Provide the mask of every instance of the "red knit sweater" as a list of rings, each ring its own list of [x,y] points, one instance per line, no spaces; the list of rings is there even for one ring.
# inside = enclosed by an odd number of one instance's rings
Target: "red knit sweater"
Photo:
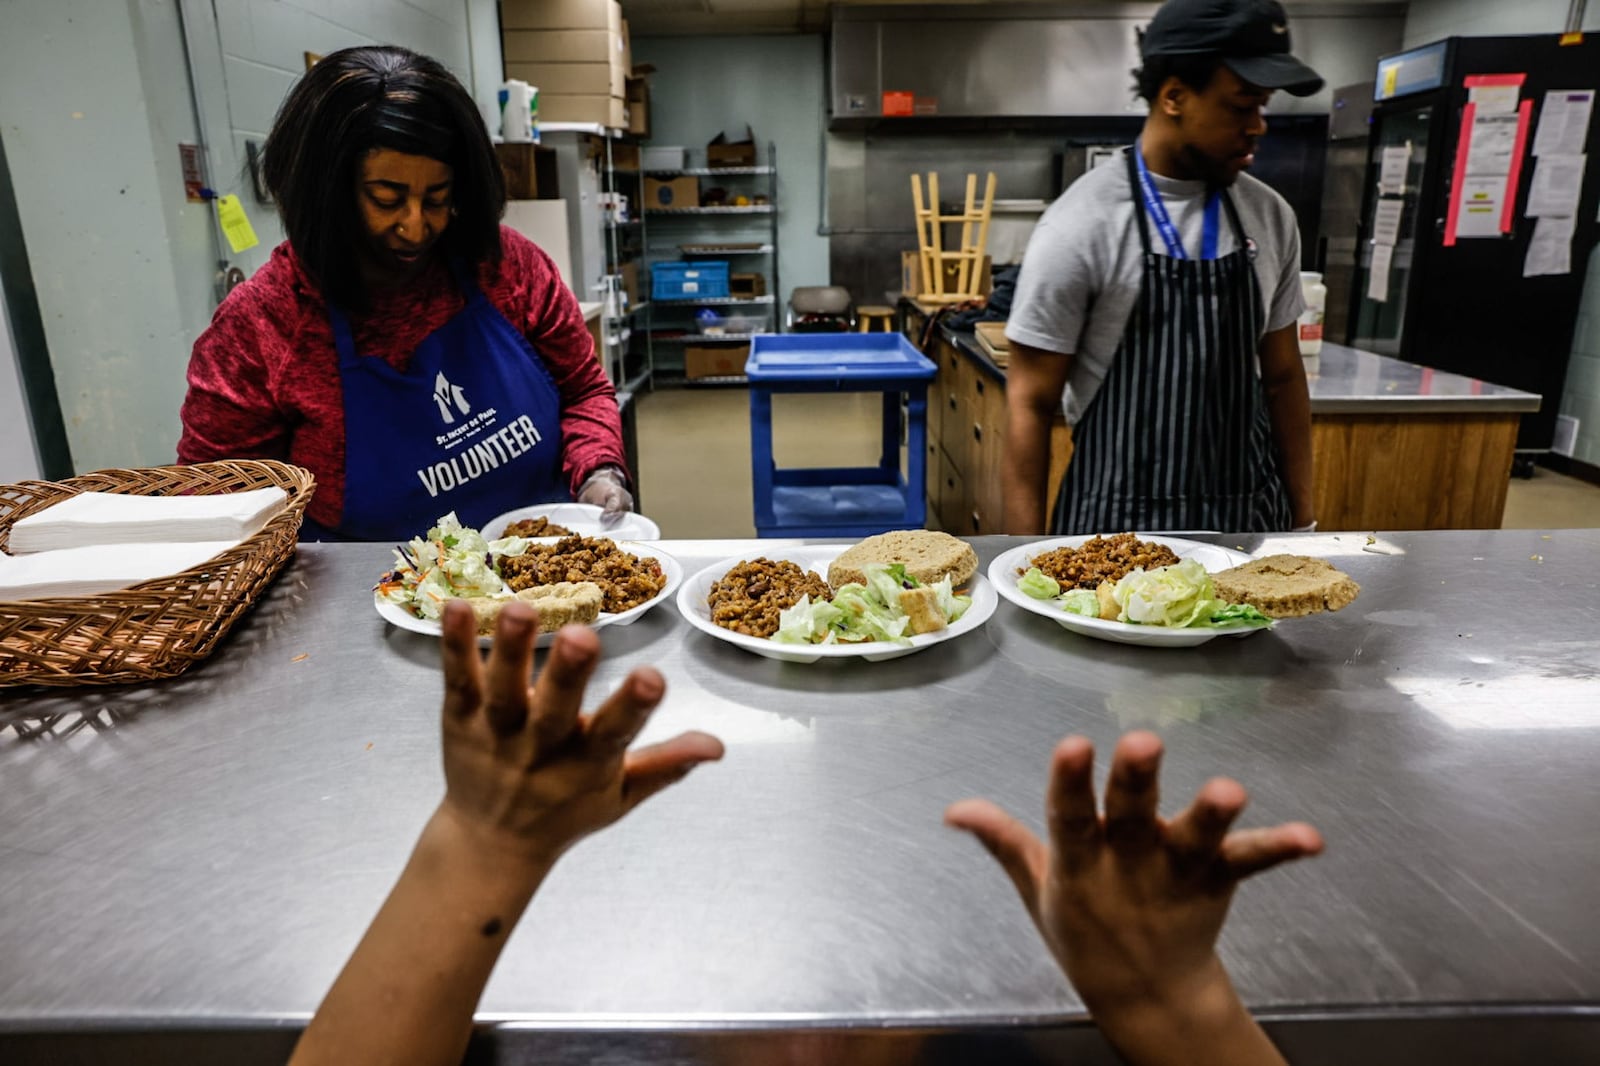
[[[311,470],[318,482],[307,516],[330,529],[338,528],[343,511],[345,446],[341,379],[327,305],[287,242],[277,247],[266,265],[225,299],[192,350],[178,455],[181,464],[227,458],[279,458]],[[561,394],[562,470],[574,494],[599,464],[625,465],[616,392],[603,373],[577,302],[548,255],[520,234],[501,227],[503,258],[499,268],[482,266],[477,282],[493,305],[526,336],[545,361]],[[447,267],[438,261],[406,289],[374,295],[369,313],[351,317],[356,350],[404,370],[420,342],[462,309],[465,301]]]

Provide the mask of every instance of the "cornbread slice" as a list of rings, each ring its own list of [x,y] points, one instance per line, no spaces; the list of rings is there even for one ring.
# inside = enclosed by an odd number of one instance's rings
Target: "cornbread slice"
[[[978,567],[977,554],[969,544],[946,533],[926,530],[895,531],[866,538],[846,551],[831,563],[827,575],[829,584],[835,589],[850,583],[865,583],[864,566],[871,563],[904,564],[907,574],[922,584],[934,584],[949,573],[955,587],[960,588],[972,579]]]
[[[948,622],[939,606],[937,596],[931,587],[901,590],[898,597],[899,605],[909,618],[908,628],[912,636],[940,631],[948,628]]]
[[[1114,594],[1116,583],[1111,581],[1103,581],[1095,588],[1099,612],[1098,619],[1110,621],[1118,621],[1121,616],[1122,609],[1116,600]]]
[[[1359,594],[1359,585],[1346,574],[1319,558],[1282,554],[1261,558],[1212,576],[1217,595],[1227,602],[1250,604],[1272,618],[1300,617],[1324,611],[1336,611],[1353,602]]]
[[[540,633],[553,632],[568,624],[590,624],[598,619],[604,596],[599,586],[592,582],[563,582],[555,584],[534,587],[520,591],[512,598],[471,597],[466,600],[475,613],[478,634],[493,635],[499,612],[514,599],[528,604],[538,612]]]

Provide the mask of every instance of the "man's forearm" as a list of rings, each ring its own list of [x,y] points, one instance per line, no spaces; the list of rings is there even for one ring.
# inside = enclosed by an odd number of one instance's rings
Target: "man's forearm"
[[[1280,472],[1290,499],[1293,526],[1304,526],[1315,520],[1310,400],[1303,375],[1295,379],[1265,383],[1264,388],[1274,440],[1280,463]]]
[[[424,1066],[459,1063],[464,1054],[476,1005],[507,938],[549,868],[499,860],[479,845],[442,809],[431,818],[399,879],[296,1048],[289,1066],[356,1065],[401,1062]]]
[[[1002,467],[1002,485],[1005,533],[1015,535],[1033,535],[1047,532],[1046,502],[1048,493],[1050,415],[1044,415],[1027,405],[1015,405],[1010,409],[1005,440],[1006,457]]]

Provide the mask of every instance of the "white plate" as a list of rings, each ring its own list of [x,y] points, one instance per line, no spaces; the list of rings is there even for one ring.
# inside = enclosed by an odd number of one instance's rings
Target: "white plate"
[[[712,623],[707,599],[712,586],[737,563],[764,557],[778,561],[790,561],[825,578],[829,564],[851,546],[836,545],[771,551],[756,551],[727,559],[707,567],[685,581],[678,592],[677,603],[680,613],[695,627],[716,638],[765,657],[793,663],[812,663],[822,659],[862,659],[875,662],[902,657],[979,628],[994,612],[999,601],[991,584],[976,573],[967,588],[973,602],[963,617],[943,631],[912,637],[909,644],[871,642],[818,645],[787,644],[735,632]]]
[[[486,540],[499,539],[507,525],[515,521],[543,517],[582,536],[604,536],[619,541],[659,540],[662,535],[658,525],[645,516],[631,512],[625,512],[617,524],[609,527],[603,526],[600,520],[602,508],[596,505],[577,503],[556,503],[519,508],[497,516],[483,525],[481,532]]]
[[[666,584],[655,597],[627,611],[613,614],[603,612],[593,624],[594,629],[612,625],[629,625],[658,604],[665,602],[683,581],[683,568],[675,558],[655,547],[628,541],[616,541],[618,547],[637,556],[655,558],[666,576]],[[375,608],[380,616],[393,625],[412,632],[437,637],[442,633],[439,621],[416,617],[398,605],[382,599],[374,591],[373,598]],[[536,647],[547,647],[554,639],[554,633],[544,633],[537,638]],[[479,645],[487,648],[493,640],[487,636],[480,636]]]
[[[1002,597],[1023,609],[1055,621],[1068,630],[1094,638],[1133,645],[1165,647],[1193,647],[1222,636],[1244,637],[1271,627],[1254,627],[1236,630],[1197,628],[1174,628],[1133,624],[1087,617],[1063,611],[1055,601],[1034,599],[1017,588],[1018,568],[1026,569],[1031,559],[1057,548],[1078,546],[1093,538],[1089,536],[1073,536],[1037,541],[1010,550],[993,559],[988,570],[989,579]],[[1139,539],[1169,547],[1181,558],[1198,560],[1210,573],[1226,570],[1250,561],[1250,555],[1209,544],[1166,536],[1140,534]]]

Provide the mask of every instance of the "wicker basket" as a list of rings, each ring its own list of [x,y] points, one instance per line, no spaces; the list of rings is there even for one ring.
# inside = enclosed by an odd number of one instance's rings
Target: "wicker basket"
[[[305,469],[277,461],[237,460],[158,468],[102,470],[60,482],[31,481],[0,486],[0,549],[6,548],[13,522],[82,491],[154,495],[214,494],[278,486],[288,492],[288,504],[263,529],[235,547],[188,571],[96,596],[0,602],[0,685],[78,686],[127,683],[174,676],[208,656],[294,553],[304,510],[315,488],[314,477]]]

